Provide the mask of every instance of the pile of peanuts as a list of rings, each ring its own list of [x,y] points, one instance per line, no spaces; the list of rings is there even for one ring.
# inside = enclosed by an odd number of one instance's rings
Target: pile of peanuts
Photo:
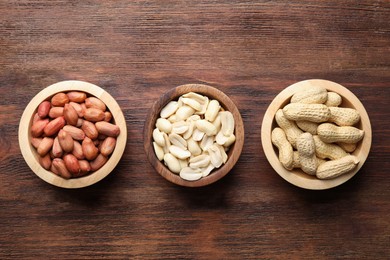
[[[334,92],[329,92],[324,88],[319,86],[315,86],[307,90],[298,92],[293,95],[289,104],[278,110],[275,115],[275,120],[278,126],[272,130],[271,137],[272,143],[279,149],[279,160],[286,169],[300,168],[305,173],[315,176],[320,179],[332,179],[349,172],[354,169],[359,162],[359,158],[350,154],[356,149],[357,143],[364,137],[364,131],[354,126],[360,121],[360,115],[356,109],[339,107],[342,102],[342,97],[338,94]]]
[[[31,144],[35,147],[39,157],[39,162],[42,167],[65,179],[74,178],[84,176],[101,168],[107,161],[116,146],[116,138],[119,134],[120,130],[118,126],[112,123],[112,113],[108,111],[104,102],[97,98],[92,96],[88,97],[86,93],[78,91],[71,91],[66,93],[61,92],[54,95],[50,101],[43,101],[38,107],[37,111],[34,115],[31,130]]]
[[[161,110],[160,115],[156,122],[156,127],[153,132],[153,143],[155,154],[160,161],[164,161],[165,165],[174,173],[178,174],[183,180],[194,181],[209,175],[213,169],[218,168],[227,161],[228,157],[227,152],[236,139],[234,134],[235,122],[232,113],[223,109],[218,101],[193,92],[189,92],[179,97],[178,101],[171,101]]]

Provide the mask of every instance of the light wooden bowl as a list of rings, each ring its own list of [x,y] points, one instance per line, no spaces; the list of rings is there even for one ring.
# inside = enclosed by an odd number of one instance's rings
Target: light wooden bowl
[[[283,178],[292,184],[302,188],[314,190],[322,190],[331,188],[343,184],[354,176],[362,166],[367,158],[371,147],[372,134],[370,122],[368,115],[364,107],[357,97],[350,91],[341,85],[330,81],[317,79],[312,79],[299,82],[292,85],[280,92],[270,104],[265,114],[262,122],[261,135],[263,150],[269,162],[275,171]],[[364,137],[359,143],[356,149],[352,154],[358,157],[360,161],[356,168],[352,171],[346,174],[340,176],[334,179],[326,180],[321,180],[313,176],[308,175],[299,169],[286,170],[278,160],[278,150],[273,145],[271,141],[271,131],[277,126],[274,117],[278,109],[282,108],[289,103],[292,95],[297,92],[311,87],[316,85],[324,87],[329,91],[335,92],[342,96],[343,101],[340,107],[346,107],[353,108],[359,111],[361,118],[360,122],[355,126],[365,131]]]
[[[125,119],[119,106],[113,97],[103,89],[93,84],[80,81],[71,80],[56,83],[47,87],[38,93],[29,103],[25,109],[20,121],[19,128],[19,145],[23,156],[28,165],[36,175],[45,181],[53,185],[64,188],[82,188],[93,184],[105,178],[115,167],[123,154],[126,145],[127,137],[127,131]],[[59,92],[73,91],[72,90],[85,92],[102,100],[106,105],[112,114],[115,124],[119,126],[120,130],[120,134],[117,138],[117,143],[115,149],[104,166],[98,170],[90,174],[83,177],[69,179],[67,180],[58,176],[51,172],[44,169],[38,162],[38,155],[35,148],[31,144],[31,135],[30,130],[33,116],[41,102],[45,100],[49,100],[55,94]]]
[[[191,187],[196,187],[205,186],[215,182],[223,177],[233,168],[240,156],[244,142],[244,128],[242,119],[238,109],[229,97],[216,88],[200,84],[185,84],[172,89],[159,98],[154,104],[150,110],[144,125],[144,148],[147,156],[150,162],[157,172],[166,179],[171,182],[182,186]],[[153,142],[152,133],[155,127],[156,120],[160,117],[160,111],[167,103],[173,100],[177,100],[182,95],[189,92],[195,92],[209,97],[210,98],[218,100],[224,109],[230,111],[233,115],[235,122],[235,131],[236,141],[230,148],[227,154],[228,158],[227,162],[219,168],[214,170],[207,176],[195,181],[188,181],[183,179],[178,175],[172,172],[160,161],[156,157],[152,143]]]

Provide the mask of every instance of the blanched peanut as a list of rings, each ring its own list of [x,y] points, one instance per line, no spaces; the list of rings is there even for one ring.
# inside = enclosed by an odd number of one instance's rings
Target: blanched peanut
[[[224,111],[217,100],[209,100],[208,97],[192,92],[180,96],[178,101],[171,101],[160,112],[161,117],[156,120],[155,128],[153,132],[153,144],[154,150],[158,159],[163,161],[172,172],[178,173],[181,178],[191,181],[196,180],[209,175],[214,168],[217,168],[228,161],[228,156],[226,152],[235,141],[234,128],[235,128],[234,117],[229,111]],[[221,135],[219,145],[216,139],[216,135]]]
[[[219,132],[220,132],[221,128],[221,119],[220,115],[217,115],[215,119],[214,120],[213,122],[212,120],[212,124],[216,127],[216,131]]]
[[[156,127],[162,132],[164,132],[168,134],[172,131],[172,124],[166,119],[161,118],[157,119],[156,123]]]
[[[197,128],[195,129],[194,129],[192,137],[194,141],[201,141],[203,137],[205,134],[205,133],[201,131]]]
[[[168,135],[169,139],[170,143],[171,143],[176,146],[184,150],[187,150],[187,142],[184,138],[177,134],[173,133]]]
[[[160,159],[160,161],[164,159],[164,153],[165,155],[163,148],[160,146],[155,142],[153,142],[153,145],[155,153],[158,159],[159,161]]]
[[[194,139],[193,138],[189,138],[187,141],[188,150],[190,151],[193,156],[195,156],[200,155],[202,151],[198,143],[199,142],[194,141]]]
[[[221,130],[224,135],[228,137],[233,134],[235,126],[234,119],[234,118],[231,112],[227,111],[222,111],[224,112],[220,112],[219,115],[221,119]]]
[[[216,168],[219,168],[223,163],[222,155],[221,155],[220,151],[216,145],[213,145],[209,147],[207,151],[208,151],[210,157],[210,161],[212,165]]]
[[[202,177],[205,177],[209,175],[214,168],[215,170],[215,168],[211,163],[206,167],[200,168],[202,175]]]
[[[163,135],[159,130],[157,127],[156,129],[154,129],[152,136],[153,136],[153,140],[160,146],[163,147],[165,145],[165,141]]]
[[[214,125],[208,121],[206,120],[197,120],[196,122],[196,126],[201,132],[205,133],[205,135],[209,136],[217,134],[216,133],[216,129]]]
[[[229,147],[235,142],[236,138],[234,134],[232,134],[232,135],[228,137],[228,138],[223,145],[225,148]]]
[[[190,98],[195,100],[199,103],[201,104],[205,103],[206,99],[206,97],[197,93],[191,92],[184,94],[182,97],[186,98]]]
[[[188,125],[187,123],[188,127],[188,128],[186,132],[184,132],[183,137],[185,139],[186,139],[190,138],[193,134],[193,132],[196,126],[195,120],[188,120],[187,118]]]
[[[168,135],[165,133],[163,133],[164,143],[163,149],[164,153],[168,153],[169,152],[169,148],[171,145]]]
[[[192,107],[184,105],[184,106],[179,107],[175,114],[176,116],[176,120],[178,120],[178,121],[187,119],[189,117],[194,114],[195,110]]]
[[[182,120],[177,122],[176,122],[172,124],[172,133],[181,134],[185,133],[189,128],[189,124],[186,122]]]
[[[220,105],[218,101],[216,100],[211,100],[208,105],[205,115],[205,119],[209,121],[209,122],[213,122],[217,116],[220,109]]]
[[[172,144],[169,148],[169,152],[174,156],[179,159],[185,159],[190,157],[191,155],[191,153],[187,150],[182,149],[177,146],[173,145]]]
[[[205,135],[202,139],[200,143],[200,146],[203,151],[209,150],[207,149],[214,144],[214,136],[209,136]]]
[[[226,153],[226,152],[223,146],[217,144],[213,144],[219,149],[222,159],[222,162],[225,163],[227,162],[228,156]]]
[[[183,103],[191,107],[196,111],[200,111],[202,110],[202,106],[199,102],[194,99],[188,98],[183,98],[181,99]]]
[[[178,174],[180,172],[181,168],[180,164],[177,158],[171,154],[170,153],[166,153],[164,156],[164,161],[169,169],[170,170],[173,172]]]
[[[209,165],[210,161],[210,156],[206,154],[202,154],[191,158],[189,161],[189,166],[192,168],[198,168],[207,167]]]
[[[178,108],[178,102],[176,101],[171,101],[161,110],[160,115],[161,118],[167,118],[171,116],[171,115],[175,113]]]
[[[190,167],[184,167],[180,172],[180,177],[185,180],[191,181],[200,180],[198,179],[202,178],[202,171],[201,173],[200,169],[194,169]]]

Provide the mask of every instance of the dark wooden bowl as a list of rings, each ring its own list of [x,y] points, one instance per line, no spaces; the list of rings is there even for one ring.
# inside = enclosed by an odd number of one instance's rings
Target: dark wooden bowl
[[[172,89],[159,98],[153,105],[148,114],[144,127],[144,149],[149,160],[152,165],[159,174],[169,181],[178,185],[190,187],[198,187],[207,185],[215,182],[223,177],[233,168],[240,156],[244,142],[244,127],[242,119],[238,109],[229,97],[216,88],[200,84],[185,84]],[[209,97],[209,98],[218,100],[222,107],[232,113],[235,121],[235,131],[236,141],[230,148],[227,154],[228,158],[227,162],[219,168],[214,170],[207,176],[195,181],[188,181],[183,179],[178,175],[173,173],[165,166],[163,162],[159,161],[154,152],[152,134],[156,121],[159,117],[161,109],[169,102],[177,99],[182,95],[189,92],[195,92]]]

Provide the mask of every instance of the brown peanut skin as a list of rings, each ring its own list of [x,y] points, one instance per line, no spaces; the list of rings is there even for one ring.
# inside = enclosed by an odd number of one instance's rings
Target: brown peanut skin
[[[68,103],[75,109],[79,117],[83,117],[84,115],[84,111],[82,107],[79,103],[72,102]]]
[[[38,121],[42,119],[43,118],[39,117],[38,113],[35,113],[32,120],[32,125]]]
[[[71,174],[72,172],[72,175],[75,175],[79,174],[80,170],[80,168],[78,160],[73,154],[66,154],[63,158],[64,162],[66,166],[66,167]]]
[[[99,154],[94,160],[90,162],[91,170],[91,171],[95,171],[99,169],[107,162],[108,158],[101,154]]]
[[[90,138],[86,137],[83,141],[82,144],[82,148],[85,158],[89,160],[92,160],[96,158],[99,152],[97,146],[96,148],[93,142]]]
[[[43,156],[39,157],[39,162],[42,167],[47,170],[50,170],[51,166],[51,158],[49,153],[46,154],[46,155],[42,157]]]
[[[104,112],[105,116],[104,121],[109,122],[111,121],[112,117],[112,116],[111,112],[107,111]]]
[[[49,112],[51,107],[51,103],[48,101],[43,101],[38,107],[38,108],[37,112],[40,118],[43,118],[47,117],[47,116]]]
[[[64,152],[68,153],[72,151],[74,143],[72,137],[65,131],[61,129],[59,132],[58,137],[59,142]]]
[[[46,136],[51,136],[59,132],[59,130],[63,128],[65,124],[65,120],[64,117],[59,117],[49,122],[44,129],[44,132]]]
[[[69,104],[65,104],[64,107],[64,117],[67,123],[68,124],[74,126],[77,124],[78,119],[78,115],[76,111],[73,106]]]
[[[61,176],[57,168],[57,167],[54,166],[54,159],[56,158],[54,158],[51,164],[50,171],[59,176]]]
[[[51,104],[54,106],[58,106],[62,107],[67,103],[69,103],[69,99],[67,95],[64,93],[58,93],[54,95],[51,100]]]
[[[55,174],[66,179],[74,177],[80,177],[99,169],[107,162],[109,156],[115,148],[116,144],[116,138],[120,132],[119,126],[109,123],[112,119],[112,114],[107,109],[106,105],[100,99],[93,97],[87,97],[86,93],[77,91],[72,91],[67,93],[58,93],[53,96],[50,101],[44,101],[38,106],[37,111],[32,119],[31,134],[31,143],[37,150],[40,155],[38,161],[43,168],[51,171]],[[95,124],[95,123],[98,123],[100,133]]]
[[[76,127],[81,128],[82,125],[84,121],[84,119],[78,118],[78,120],[76,126]]]
[[[45,137],[44,137],[40,143],[37,149],[37,151],[40,156],[45,156],[51,149],[53,145],[54,140],[53,138]]]
[[[41,119],[43,120],[38,120],[32,125],[30,130],[33,137],[38,137],[42,135],[46,126],[49,124],[49,119]]]
[[[88,121],[84,120],[82,125],[81,128],[84,132],[86,136],[93,140],[97,138],[99,134],[97,128],[96,130],[95,124],[92,123]]]
[[[74,140],[80,140],[80,141],[84,139],[85,138],[85,134],[83,130],[74,126],[69,125],[65,125],[63,128],[63,130],[67,132]]]
[[[91,167],[89,162],[86,160],[79,160],[80,172],[78,176],[77,177],[83,176],[90,172],[91,171]]]
[[[99,121],[101,122],[96,122],[95,125],[99,133],[107,136],[116,137],[120,134],[120,131],[119,126],[103,121]]]
[[[112,153],[115,148],[116,144],[116,139],[113,137],[107,137],[100,145],[100,150],[101,154],[102,154],[107,157],[108,156]]]
[[[102,110],[95,108],[86,108],[84,112],[84,118],[89,121],[94,122],[96,122],[104,120],[105,116],[104,112]]]
[[[49,117],[55,119],[53,118],[57,118],[60,117],[64,115],[64,107],[52,107],[49,112]]]
[[[77,103],[81,103],[85,101],[86,97],[87,99],[86,93],[77,91],[71,91],[67,93],[67,98],[68,96],[69,101]]]
[[[59,175],[65,179],[68,179],[72,177],[72,175],[68,170],[66,167],[65,163],[62,159],[58,158],[54,158],[52,162],[53,170],[54,173],[58,173],[58,175]]]
[[[32,137],[31,139],[31,143],[33,146],[33,147],[37,149],[43,138],[36,137]]]
[[[85,100],[85,104],[87,108],[95,108],[99,109],[104,112],[106,109],[106,105],[99,99],[94,97],[90,97]]]
[[[78,141],[74,141],[74,144],[72,154],[79,160],[81,160],[85,158],[82,148],[82,146]]]
[[[58,137],[58,136],[54,139],[52,151],[52,155],[56,158],[58,158],[62,157],[63,153],[63,150],[59,142]]]

